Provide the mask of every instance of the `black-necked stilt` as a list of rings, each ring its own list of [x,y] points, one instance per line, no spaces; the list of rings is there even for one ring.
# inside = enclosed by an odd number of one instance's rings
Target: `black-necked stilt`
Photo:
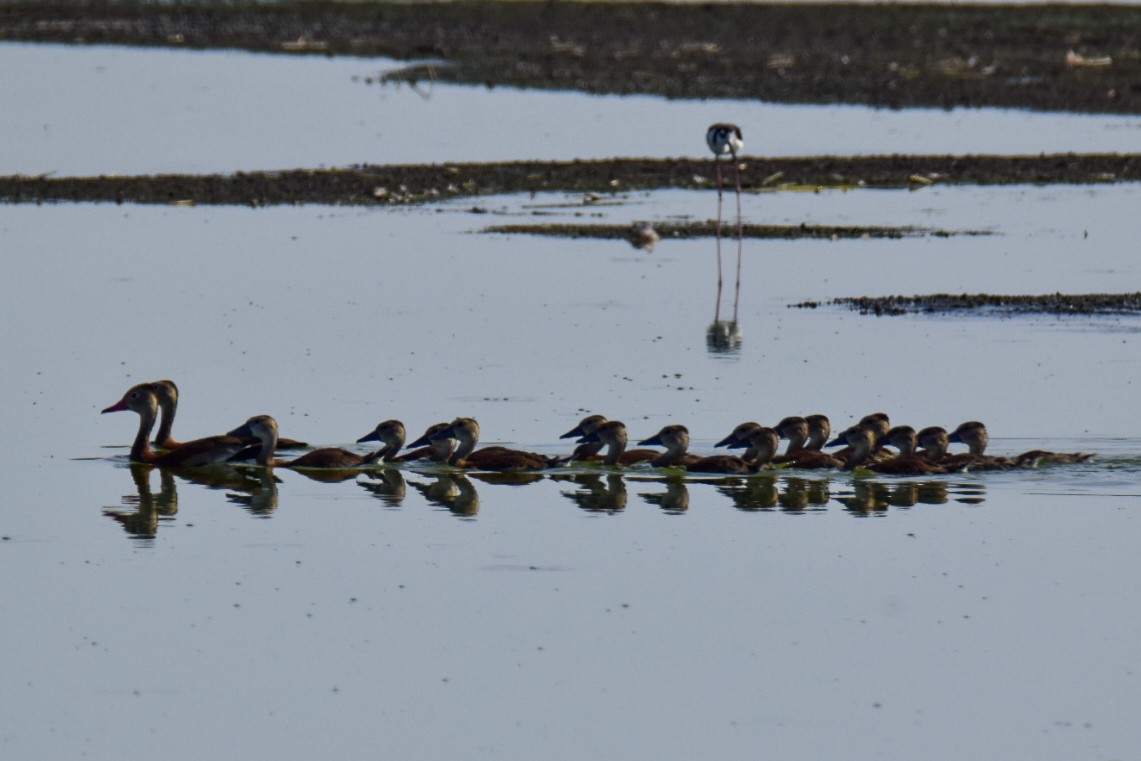
[[[721,157],[728,155],[732,160],[735,168],[738,238],[737,277],[736,292],[739,300],[740,275],[743,240],[743,223],[741,211],[741,191],[740,168],[737,158],[738,153],[743,147],[743,136],[739,126],[727,123],[716,123],[709,127],[706,134],[707,145],[714,154],[718,189],[718,216],[716,237],[717,242],[718,279],[717,306],[715,312],[715,322],[719,317],[719,312],[723,279],[721,253],[723,190],[723,182],[721,168]],[[734,323],[737,320],[735,299]]]

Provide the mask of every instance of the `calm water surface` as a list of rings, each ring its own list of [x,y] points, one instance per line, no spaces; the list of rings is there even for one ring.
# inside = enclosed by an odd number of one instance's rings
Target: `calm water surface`
[[[518,221],[707,219],[716,209],[711,192],[622,196],[585,207],[577,197],[494,198],[409,209],[115,207],[111,205],[0,207],[4,276],[0,281],[0,402],[9,446],[0,468],[7,490],[0,508],[0,623],[4,644],[0,756],[15,758],[581,758],[1129,758],[1138,746],[1138,523],[1141,483],[1134,380],[1141,370],[1136,318],[868,318],[835,308],[789,309],[797,301],[869,294],[977,291],[1031,293],[1139,290],[1135,221],[1141,187],[1118,186],[757,194],[744,199],[751,222],[919,225],[991,231],[984,237],[746,243],[737,350],[710,352],[705,339],[714,311],[713,241],[664,241],[650,254],[621,243],[480,234],[484,225]],[[701,452],[743,420],[825,411],[838,427],[879,408],[916,427],[985,419],[996,453],[1043,447],[1100,452],[1093,465],[899,480],[791,472],[731,481],[577,471],[524,482],[409,470],[324,484],[297,473],[174,474],[125,466],[134,416],[97,414],[134,382],[173,376],[184,394],[175,434],[183,439],[229,429],[256,412],[276,415],[287,435],[344,447],[385,418],[400,417],[412,432],[460,414],[480,418],[486,439],[560,453],[557,437],[589,411],[623,419],[639,439],[670,422],[687,423]],[[214,153],[198,145],[167,169],[254,168],[222,141]],[[146,172],[121,145],[94,160]],[[62,149],[32,163],[89,172]],[[521,141],[512,157],[573,157]],[[328,164],[358,150],[331,131]],[[80,51],[112,69],[132,51]],[[302,151],[281,153],[267,167],[319,162]],[[959,131],[958,113],[928,115],[945,136]],[[661,103],[695,113],[698,142],[711,105]],[[352,85],[361,102],[404,95]],[[483,143],[458,143],[453,157],[474,157]],[[287,68],[288,59],[222,57]],[[613,143],[598,154],[646,153]],[[164,150],[143,139],[135,154]]]

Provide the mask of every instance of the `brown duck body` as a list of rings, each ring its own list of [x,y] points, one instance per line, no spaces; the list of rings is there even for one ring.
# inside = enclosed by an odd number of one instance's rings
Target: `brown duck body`
[[[847,461],[839,457],[808,447],[810,436],[810,426],[807,419],[799,416],[791,416],[783,419],[774,429],[780,439],[788,439],[789,443],[784,454],[773,458],[774,463],[787,465],[791,467],[807,469],[842,468]],[[821,443],[825,440],[830,430],[830,425],[820,439]],[[821,429],[818,422],[818,436]],[[827,418],[823,418],[824,423],[827,424]]]
[[[653,467],[665,467],[678,466],[692,472],[728,474],[747,474],[755,471],[757,466],[740,457],[729,455],[719,455],[700,457],[687,452],[690,440],[688,429],[682,425],[669,425],[664,427],[653,437],[639,442],[639,446],[663,446],[667,450],[650,462]]]
[[[134,462],[173,467],[199,467],[224,462],[246,446],[247,441],[229,435],[208,437],[183,444],[162,453],[156,453],[151,448],[149,439],[159,410],[158,399],[152,384],[140,384],[131,388],[118,403],[101,411],[105,413],[129,410],[137,413],[140,417],[139,429],[130,451],[130,460]]]
[[[1030,450],[1010,459],[1014,467],[1035,467],[1040,464],[1069,464],[1088,461],[1095,456],[1091,453],[1061,453],[1042,450]],[[989,435],[985,425],[978,421],[968,421],[958,426],[949,436],[949,443],[967,443],[971,455],[982,456],[989,441]]]
[[[841,435],[853,452],[844,468],[850,470],[860,467],[882,474],[905,475],[923,475],[940,474],[950,472],[945,466],[932,462],[924,457],[913,454],[915,430],[905,426],[889,431],[892,437],[887,443],[899,442],[891,445],[900,447],[901,453],[897,456],[876,460],[872,456],[877,440],[876,430],[871,427],[858,424],[844,431]],[[907,436],[908,432],[912,438],[908,444]]]
[[[601,460],[603,465],[626,467],[654,460],[661,454],[655,450],[643,449],[627,450],[628,438],[628,432],[626,426],[620,421],[606,421],[599,425],[590,433],[586,434],[579,440],[583,446],[596,445],[607,448],[607,454]],[[598,458],[596,453],[591,459]]]
[[[458,445],[450,461],[453,466],[472,469],[506,472],[518,472],[548,469],[562,464],[566,461],[535,453],[498,446],[486,447],[480,450],[475,450],[480,431],[478,423],[473,418],[457,418],[443,430],[432,436],[430,440],[455,439]]]
[[[250,418],[241,426],[229,432],[230,436],[257,438],[260,443],[256,458],[258,464],[267,467],[276,467],[310,469],[326,469],[341,470],[357,468],[374,464],[387,449],[387,447],[367,455],[363,455],[338,448],[323,448],[314,450],[290,461],[274,460],[273,455],[276,448],[278,425],[275,419],[268,415],[259,415]]]

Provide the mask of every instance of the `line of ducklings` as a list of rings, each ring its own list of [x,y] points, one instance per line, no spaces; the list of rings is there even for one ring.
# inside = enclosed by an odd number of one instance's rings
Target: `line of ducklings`
[[[742,423],[714,446],[746,450],[740,455],[701,456],[689,452],[690,435],[685,425],[667,425],[650,438],[637,442],[639,447],[661,447],[665,449],[627,449],[629,437],[623,422],[592,414],[559,438],[575,438],[578,445],[569,457],[556,457],[499,446],[476,449],[480,433],[479,423],[467,416],[432,425],[403,452],[407,431],[399,420],[385,420],[357,442],[377,442],[383,446],[368,455],[337,448],[317,448],[289,461],[274,458],[279,449],[306,447],[304,443],[279,437],[277,420],[268,415],[256,415],[226,434],[180,443],[172,438],[171,431],[178,402],[178,387],[170,380],[134,385],[121,400],[102,412],[135,411],[141,419],[130,453],[130,461],[175,467],[195,467],[219,463],[250,461],[262,466],[310,469],[361,469],[388,463],[425,461],[478,470],[510,472],[540,471],[576,462],[597,462],[607,466],[626,467],[643,464],[655,468],[683,468],[689,472],[745,475],[773,466],[800,468],[866,469],[877,473],[911,475],[1034,467],[1042,463],[1069,463],[1090,460],[1092,454],[1032,451],[1010,458],[984,454],[989,439],[984,425],[976,421],[966,422],[950,433],[936,426],[917,432],[909,426],[891,426],[887,414],[874,412],[832,439],[829,419],[823,414],[787,417],[771,428],[752,422]],[[947,453],[950,443],[967,444],[968,453]],[[160,416],[159,432],[151,446],[151,434]],[[778,454],[780,440],[789,441],[784,454]],[[843,445],[833,454],[822,450]]]

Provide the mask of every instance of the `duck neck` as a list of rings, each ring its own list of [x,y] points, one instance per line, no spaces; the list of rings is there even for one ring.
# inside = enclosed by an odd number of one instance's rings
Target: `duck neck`
[[[616,465],[626,448],[626,442],[619,439],[609,442],[608,450],[602,464],[609,466]]]
[[[141,463],[150,463],[154,458],[154,454],[151,449],[149,440],[157,412],[155,406],[149,406],[139,411],[140,420],[137,434],[130,451],[130,461]]]
[[[177,409],[177,404],[171,401],[160,400],[161,418],[154,441],[155,445],[161,447],[169,449],[177,445],[172,438],[172,429],[175,416]]]
[[[807,433],[802,430],[798,429],[791,432],[788,437],[789,442],[786,449],[786,455],[794,454],[804,449],[807,437]]]
[[[260,465],[268,467],[273,465],[273,457],[277,444],[278,435],[275,430],[267,429],[260,434],[261,445],[256,460]]]
[[[662,454],[653,460],[652,464],[656,467],[668,467],[677,464],[686,452],[687,447],[683,444],[679,442],[672,445]]]

